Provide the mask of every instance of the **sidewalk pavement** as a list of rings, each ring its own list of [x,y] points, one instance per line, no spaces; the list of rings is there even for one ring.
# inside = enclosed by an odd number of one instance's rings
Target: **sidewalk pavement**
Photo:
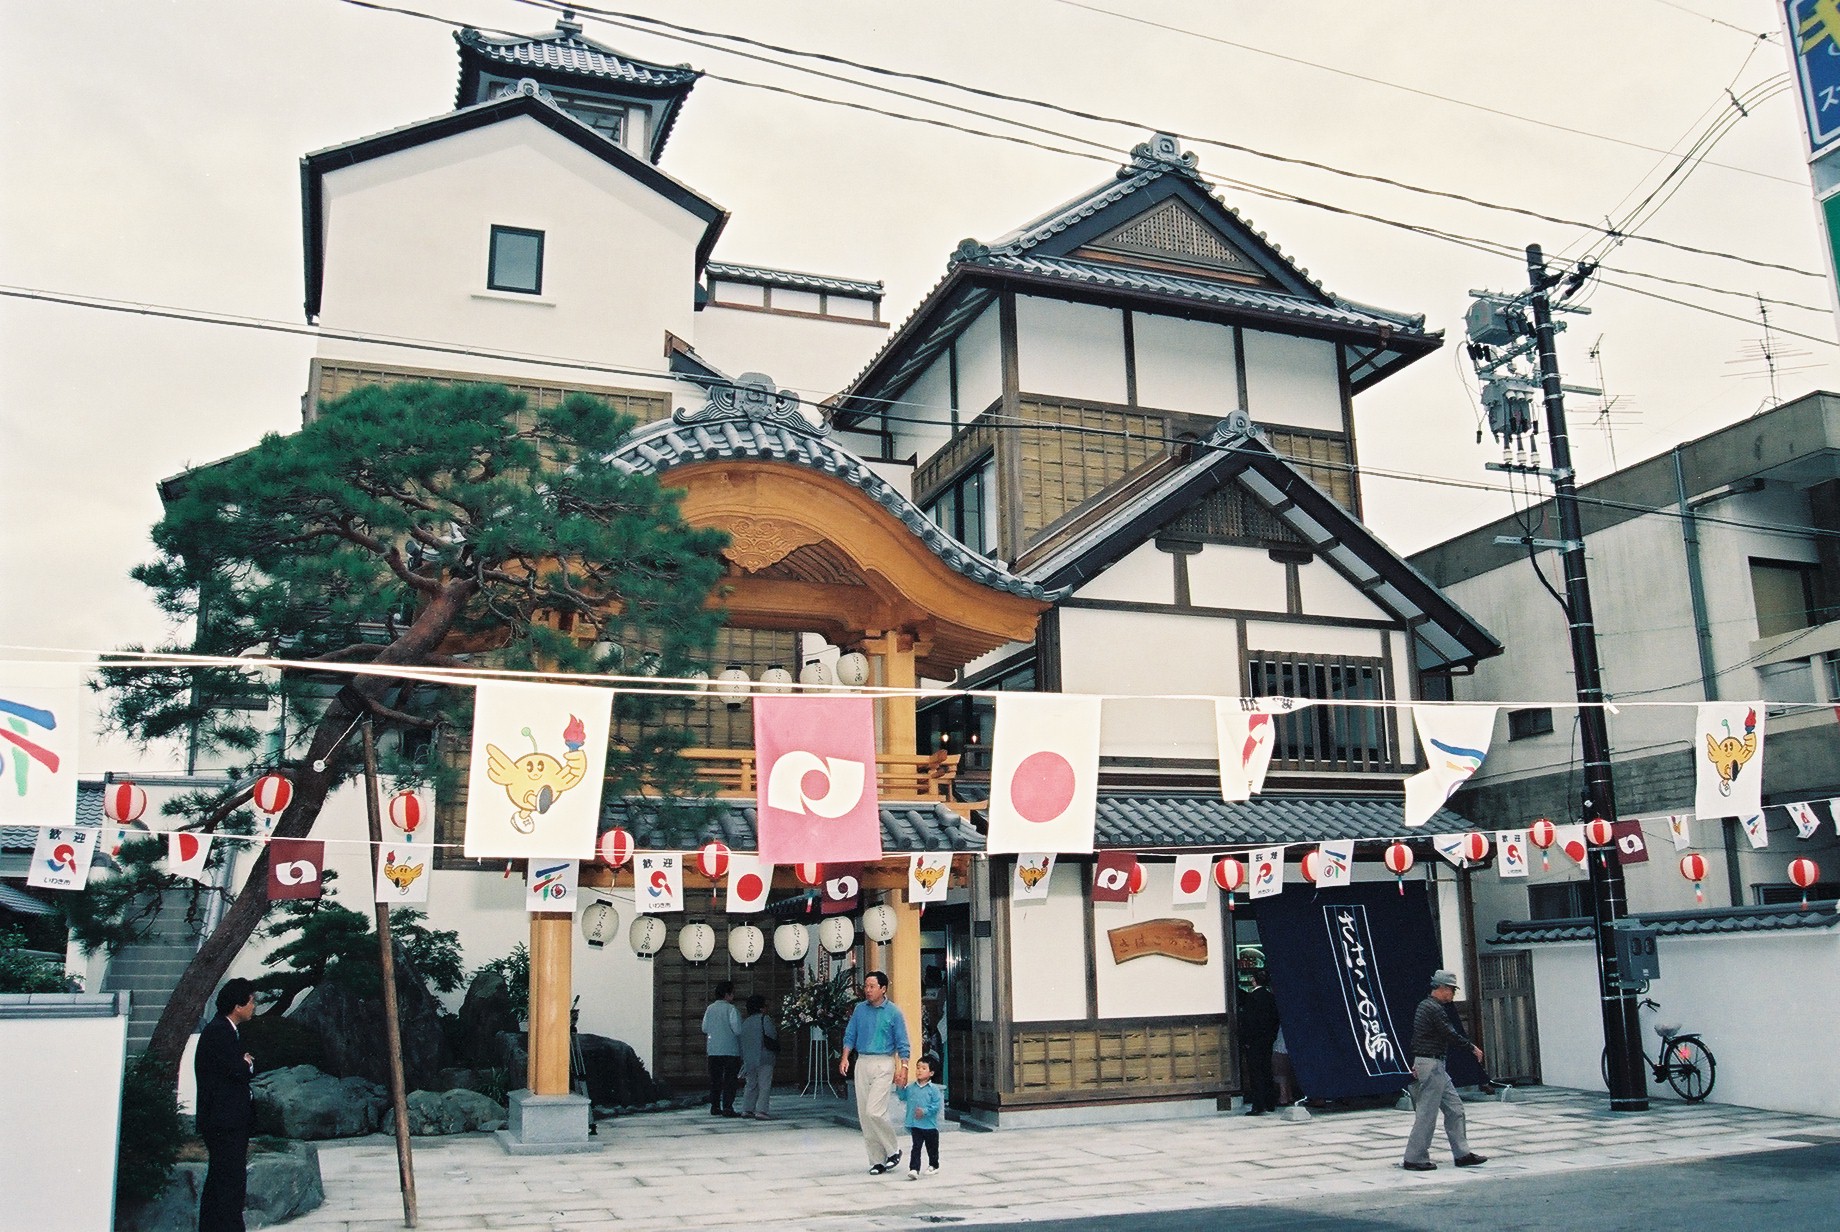
[[[414,1140],[420,1229],[677,1231],[683,1227],[858,1232],[960,1223],[1062,1219],[1276,1202],[1290,1198],[1416,1187],[1488,1186],[1489,1179],[1743,1154],[1840,1139],[1840,1120],[1656,1099],[1647,1114],[1610,1114],[1604,1095],[1535,1087],[1513,1091],[1513,1102],[1467,1102],[1470,1143],[1491,1160],[1484,1168],[1452,1168],[1440,1129],[1433,1146],[1436,1173],[1405,1173],[1399,1166],[1412,1115],[1395,1109],[1316,1113],[1307,1122],[1226,1113],[1200,1119],[980,1132],[948,1125],[941,1135],[941,1172],[911,1183],[904,1169],[871,1177],[860,1136],[839,1100],[779,1095],[771,1122],[713,1118],[703,1109],[638,1115],[600,1123],[596,1152],[558,1156],[509,1156],[488,1133]],[[380,1135],[320,1144],[325,1205],[286,1225],[292,1232],[383,1232],[404,1226],[393,1138]]]

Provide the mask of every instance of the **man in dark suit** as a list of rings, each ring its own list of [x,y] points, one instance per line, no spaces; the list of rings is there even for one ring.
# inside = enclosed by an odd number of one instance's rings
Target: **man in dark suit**
[[[1250,973],[1251,989],[1242,996],[1239,1011],[1239,1023],[1245,1056],[1243,1089],[1247,1115],[1260,1115],[1275,1110],[1275,1097],[1272,1068],[1272,1052],[1280,1027],[1278,1006],[1263,968],[1253,968]]]
[[[246,1197],[248,1141],[252,1123],[250,1088],[254,1057],[244,1050],[239,1030],[254,1014],[254,989],[249,979],[229,979],[215,998],[218,1014],[201,1032],[194,1059],[196,1087],[196,1127],[209,1152],[209,1165],[200,1200],[198,1232],[245,1232],[244,1211]]]

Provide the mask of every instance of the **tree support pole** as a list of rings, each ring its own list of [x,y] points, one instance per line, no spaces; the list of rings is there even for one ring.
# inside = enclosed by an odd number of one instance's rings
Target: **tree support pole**
[[[1556,356],[1555,331],[1548,291],[1551,284],[1539,244],[1525,250],[1550,447],[1555,503],[1563,543],[1562,556],[1584,762],[1583,821],[1617,818],[1594,617],[1586,572],[1584,537],[1577,505],[1575,477],[1564,416],[1562,382]],[[1647,1084],[1634,991],[1622,985],[1618,973],[1612,929],[1626,913],[1626,896],[1619,852],[1614,842],[1590,845],[1588,856],[1604,1035],[1609,1062],[1611,1111],[1647,1111]]]
[[[417,1227],[417,1203],[406,1098],[389,904],[379,901],[375,906],[387,1047],[390,1065],[390,1079],[400,1184],[402,1193],[405,1227]],[[376,859],[382,843],[381,811],[372,719],[367,714],[363,720],[363,749],[366,786],[366,798],[372,861]]]

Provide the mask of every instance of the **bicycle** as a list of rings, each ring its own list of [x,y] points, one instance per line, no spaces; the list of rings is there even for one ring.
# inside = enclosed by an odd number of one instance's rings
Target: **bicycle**
[[[1687,1102],[1701,1102],[1709,1096],[1715,1082],[1716,1064],[1714,1056],[1698,1034],[1681,1032],[1680,1025],[1657,1022],[1651,1025],[1662,1044],[1654,1058],[1642,1054],[1657,1083],[1665,1081]],[[1607,1045],[1601,1054],[1600,1065],[1605,1087],[1611,1086]],[[1660,1006],[1653,999],[1643,998],[1638,1005],[1659,1012]]]

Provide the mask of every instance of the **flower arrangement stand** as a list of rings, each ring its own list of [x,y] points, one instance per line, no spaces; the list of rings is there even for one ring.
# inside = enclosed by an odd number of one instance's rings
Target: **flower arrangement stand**
[[[806,1084],[800,1091],[800,1096],[809,1096],[815,1099],[827,1091],[831,1096],[842,1099],[842,1092],[833,1077],[830,1063],[831,1051],[827,1035],[821,1027],[813,1026],[809,1028],[808,1061],[809,1076]]]

